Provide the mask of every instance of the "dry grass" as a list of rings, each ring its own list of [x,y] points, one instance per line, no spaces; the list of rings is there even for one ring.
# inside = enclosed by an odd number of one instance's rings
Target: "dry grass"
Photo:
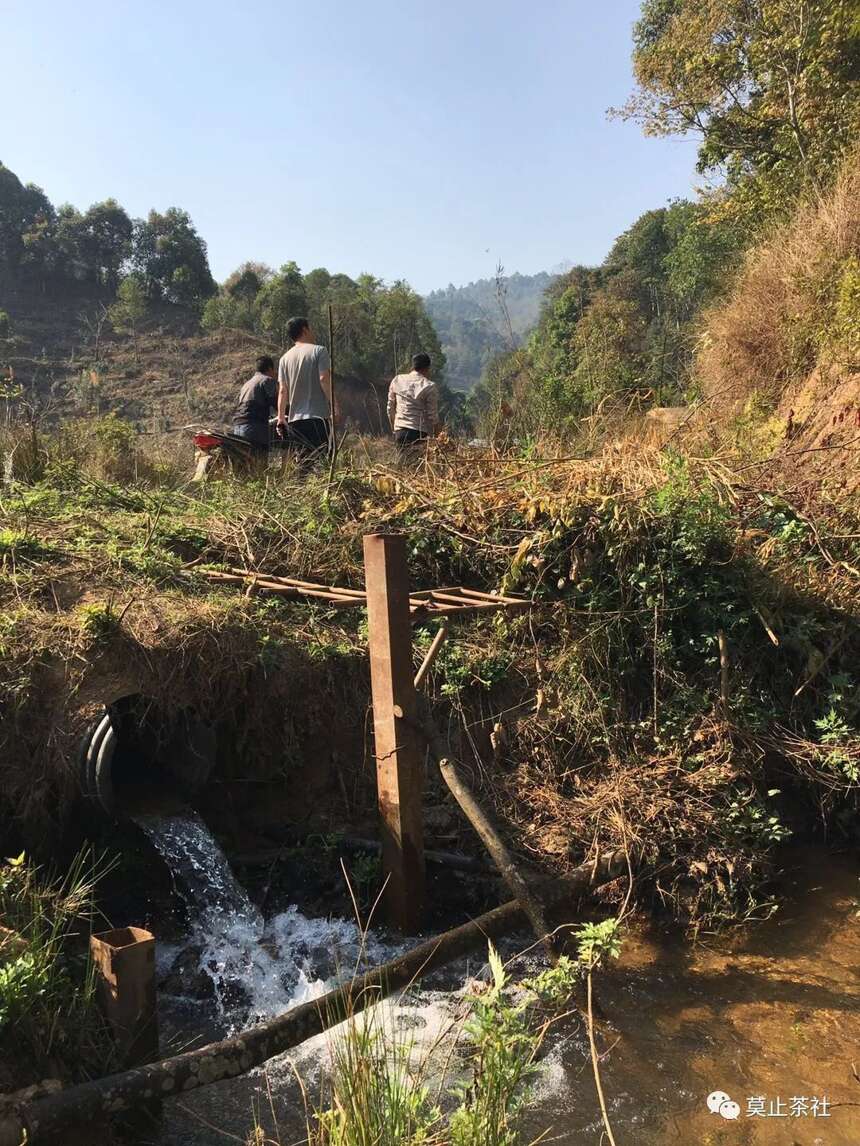
[[[345,450],[336,474],[272,470],[265,481],[182,488],[182,468],[151,460],[147,480],[121,480],[110,456],[64,456],[48,441],[44,479],[0,494],[4,658],[0,678],[5,811],[38,837],[71,823],[75,741],[109,692],[143,691],[165,706],[190,705],[217,722],[230,749],[219,762],[218,777],[242,823],[259,816],[263,780],[270,814],[293,819],[314,805],[340,822],[364,814],[372,800],[366,660],[361,611],[335,614],[214,588],[194,573],[201,564],[240,566],[351,586],[362,584],[361,534],[383,527],[406,532],[415,587],[461,584],[519,592],[534,602],[530,614],[514,619],[480,619],[461,625],[434,667],[430,688],[458,752],[505,822],[516,849],[555,872],[600,849],[626,845],[642,856],[646,883],[684,914],[725,918],[748,909],[745,897],[767,877],[773,841],[743,809],[767,809],[775,761],[802,802],[801,823],[814,824],[820,797],[828,820],[852,802],[856,704],[832,700],[859,649],[856,522],[832,504],[811,510],[773,492],[766,467],[739,472],[732,454],[687,458],[626,442],[589,459],[479,452],[443,442],[413,462],[399,465],[392,452],[356,439]],[[731,711],[721,708],[716,632],[725,629],[732,660]],[[450,808],[437,846],[470,847],[469,829]],[[846,728],[825,745],[814,725],[836,703]],[[433,635],[424,629],[416,635],[416,660]],[[431,785],[428,801],[444,808],[447,797]],[[734,804],[740,820],[729,832],[726,819]]]
[[[845,275],[860,275],[860,155],[857,151],[847,161],[832,193],[801,208],[790,222],[775,232],[767,241],[754,247],[731,295],[707,316],[696,371],[715,409],[739,408],[754,394],[762,395],[776,408],[787,385],[810,374],[818,366],[844,373],[856,370],[860,352],[860,315],[857,297],[845,283]]]

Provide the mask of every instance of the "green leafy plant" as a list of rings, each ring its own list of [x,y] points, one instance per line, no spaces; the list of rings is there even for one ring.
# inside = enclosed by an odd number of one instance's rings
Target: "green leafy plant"
[[[444,696],[455,696],[462,690],[475,686],[488,691],[504,681],[510,672],[514,659],[510,652],[504,651],[487,652],[468,649],[457,643],[447,643],[437,659],[436,667],[443,677],[441,691]]]
[[[562,984],[568,988],[579,972],[578,964],[571,959],[518,986],[510,982],[498,952],[491,943],[488,953],[491,982],[468,996],[469,1017],[456,1034],[453,1026],[429,1046],[417,1046],[412,1033],[390,1020],[391,1009],[383,1002],[351,1015],[330,1033],[331,1099],[315,1111],[308,1133],[308,1146],[517,1146],[521,1142],[520,1125],[529,1098],[528,1081],[536,1071],[535,1057],[548,1025],[543,1012],[536,1016],[536,1002],[545,1007],[567,998]],[[447,1084],[457,1105],[450,1110],[438,1099]],[[269,1142],[258,1124],[249,1140],[254,1146]],[[454,1057],[446,1044],[453,1033],[462,1053]],[[437,1060],[444,1058],[444,1068],[439,1076]],[[431,1091],[430,1078],[434,1077],[435,1097]]]
[[[51,555],[54,551],[52,546],[44,541],[25,532],[13,529],[1,529],[0,534],[0,561],[5,555],[17,560],[24,559],[36,560],[45,558]]]
[[[487,992],[472,997],[473,1012],[465,1030],[472,1047],[469,1065],[472,1078],[455,1089],[460,1104],[449,1119],[450,1139],[453,1146],[514,1146],[518,1139],[518,1125],[527,1097],[524,1085],[535,1070],[534,1057],[541,1038],[528,1024],[528,1000],[513,1002],[508,991],[508,981],[500,956],[491,943],[489,953],[492,982]]]
[[[597,922],[588,922],[581,925],[576,934],[578,961],[587,970],[594,970],[610,959],[618,959],[621,951],[620,921],[616,918],[612,918]]]
[[[580,961],[572,959],[568,956],[562,955],[556,964],[546,969],[536,976],[524,981],[523,986],[534,993],[541,1003],[553,1007],[559,1007],[566,1004],[574,991],[577,981],[582,978],[583,969]]]
[[[330,1041],[331,1067],[331,1096],[327,1107],[317,1109],[308,1138],[309,1146],[420,1146],[431,1141],[431,1133],[440,1120],[439,1109],[431,1099],[425,1075],[427,1060],[413,1054],[414,1044],[410,1035],[388,1028],[386,1020],[387,1011],[383,1003],[349,1017],[345,1025]]]
[[[782,824],[778,816],[770,811],[753,790],[736,796],[729,804],[725,817],[728,830],[747,844],[766,850],[791,836],[791,831]],[[779,794],[779,789],[769,789],[766,795],[771,798]]]
[[[620,954],[620,919],[612,918],[597,923],[587,922],[580,927],[577,933],[577,949],[578,959],[585,972],[587,993],[587,1024],[594,1079],[604,1125],[611,1146],[616,1146],[605,1100],[599,1066],[599,1057],[595,1036],[593,1010],[593,976],[595,971],[609,959],[617,959]]]
[[[860,755],[849,753],[849,746],[858,739],[858,732],[850,723],[847,712],[853,689],[853,679],[846,674],[833,674],[830,679],[830,689],[827,699],[827,711],[813,722],[821,744],[828,747],[824,758],[828,766],[845,777],[852,783],[860,782]]]
[[[94,998],[95,980],[85,941],[94,910],[94,888],[109,866],[85,850],[75,858],[64,878],[52,878],[21,855],[0,864],[0,916],[23,948],[0,968],[0,1052],[7,1063],[14,1063],[22,1085],[42,1078],[46,1070],[56,1071],[59,1065],[67,1078],[80,1078],[90,1072],[102,1073],[110,1061],[111,1045]]]
[[[81,629],[84,634],[90,641],[95,642],[107,640],[116,632],[118,624],[118,617],[111,602],[103,603],[88,603],[79,607],[78,613]]]

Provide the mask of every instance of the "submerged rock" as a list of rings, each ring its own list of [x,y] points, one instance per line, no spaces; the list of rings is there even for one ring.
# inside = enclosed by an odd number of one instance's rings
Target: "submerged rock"
[[[172,964],[170,970],[160,984],[163,991],[170,995],[198,999],[213,999],[215,995],[215,987],[212,977],[201,964],[201,959],[203,948],[199,946],[192,946],[181,951]]]

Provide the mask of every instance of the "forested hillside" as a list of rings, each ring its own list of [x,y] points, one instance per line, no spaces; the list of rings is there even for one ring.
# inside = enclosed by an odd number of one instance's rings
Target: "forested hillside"
[[[308,314],[317,339],[329,343],[329,307],[335,340],[337,375],[351,381],[354,392],[364,387],[375,414],[368,424],[378,425],[379,389],[420,350],[430,353],[443,393],[442,410],[456,423],[459,407],[445,386],[445,361],[436,332],[419,296],[404,280],[388,284],[368,273],[353,278],[318,267],[304,274],[293,261],[276,270],[261,263],[244,263],[219,286],[211,275],[206,244],[184,210],[151,211],[146,219],[134,219],[112,198],[81,211],[69,205],[54,206],[45,193],[0,164],[0,360],[6,396],[23,400],[35,415],[114,411],[139,422],[153,420],[160,427],[193,417],[227,419],[237,384],[247,376],[254,357],[263,350],[278,354],[287,346],[286,324],[292,315]]]
[[[507,433],[538,433],[550,427],[568,435],[612,414],[691,402],[706,391],[716,399],[717,359],[741,368],[745,381],[730,388],[767,418],[778,407],[782,390],[812,369],[826,347],[842,347],[829,353],[830,364],[850,373],[859,322],[855,271],[860,240],[850,202],[857,161],[849,152],[860,127],[860,17],[850,1],[744,4],[721,0],[704,7],[693,0],[645,0],[634,34],[633,64],[638,88],[618,114],[637,119],[650,134],[688,134],[699,138],[698,169],[709,181],[696,202],[679,201],[647,211],[620,236],[600,268],[575,267],[548,290],[537,328],[525,346],[501,354],[491,363],[471,404],[491,434],[503,413]],[[727,327],[714,308],[733,291],[742,271]],[[790,232],[793,260],[777,257]],[[772,256],[760,260],[756,244],[765,244]],[[828,200],[842,168],[842,189]],[[742,270],[759,262],[759,274]],[[788,221],[799,211],[793,231]]]
[[[480,379],[486,367],[496,354],[519,345],[538,320],[544,293],[556,277],[547,272],[531,275],[514,274],[506,276],[502,268],[496,278],[478,280],[462,287],[450,286],[433,292],[424,299],[427,311],[436,328],[447,362],[447,378],[451,386],[459,390],[470,390]]]

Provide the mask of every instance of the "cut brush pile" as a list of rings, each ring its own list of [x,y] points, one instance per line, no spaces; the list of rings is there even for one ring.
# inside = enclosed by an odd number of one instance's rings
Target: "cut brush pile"
[[[459,623],[430,674],[430,687],[454,748],[506,825],[513,846],[533,864],[557,872],[609,847],[626,846],[639,862],[640,888],[698,926],[736,920],[766,910],[773,849],[791,833],[852,831],[860,766],[857,518],[820,498],[810,506],[768,486],[765,466],[735,474],[728,454],[703,459],[615,446],[593,460],[504,457],[438,445],[421,465],[400,470],[364,455],[360,441],[336,472],[303,480],[291,471],[254,484],[219,483],[190,495],[164,470],[147,485],[119,487],[76,462],[50,463],[43,479],[2,495],[3,743],[6,816],[33,817],[33,767],[41,781],[41,814],[53,805],[61,822],[74,717],[110,664],[136,665],[151,691],[231,722],[236,751],[221,777],[261,770],[271,784],[290,785],[316,729],[349,726],[342,818],[373,802],[364,717],[368,701],[362,611],[335,613],[214,587],[195,573],[203,566],[239,567],[345,585],[362,585],[361,535],[373,529],[403,529],[408,535],[413,588],[454,585],[513,591],[532,599],[529,614]],[[445,845],[468,846],[470,833],[442,792],[433,792]],[[416,660],[433,637],[429,626],[416,632]],[[51,736],[45,744],[45,703],[51,712]],[[271,721],[275,705],[283,705],[285,721]],[[266,737],[253,738],[265,713]]]

